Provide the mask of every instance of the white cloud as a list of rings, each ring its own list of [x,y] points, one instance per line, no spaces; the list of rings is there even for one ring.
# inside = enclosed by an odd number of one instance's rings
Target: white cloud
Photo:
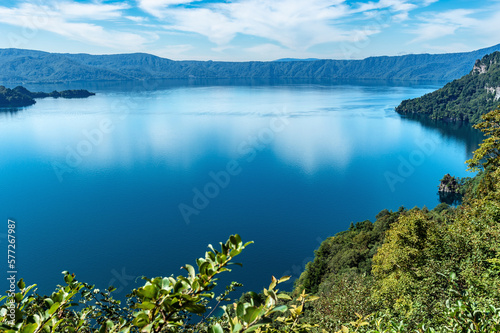
[[[424,44],[423,46],[427,49],[437,51],[440,53],[450,53],[465,52],[470,51],[470,47],[462,43],[451,43],[453,44],[443,45],[436,45]]]
[[[432,40],[451,35],[454,35],[459,29],[468,28],[473,30],[482,24],[477,19],[469,17],[477,12],[473,10],[458,9],[437,13],[433,13],[421,18],[422,23],[418,23],[415,29],[408,31],[418,36],[409,42],[412,43],[427,41]]]
[[[118,48],[130,48],[130,46],[139,47],[149,41],[144,36],[134,33],[106,29],[102,26],[91,23],[87,23],[88,19],[100,20],[121,18],[121,10],[129,7],[123,4],[113,5],[108,5],[95,3],[87,4],[65,2],[53,2],[49,5],[39,5],[28,3],[23,3],[16,8],[9,8],[0,6],[0,22],[21,27],[22,31],[27,30],[34,32],[41,30],[47,31],[75,40],[89,43],[97,45]],[[80,20],[85,22],[78,22]]]
[[[479,38],[488,41],[492,40],[496,43],[500,43],[500,39],[498,33],[500,30],[500,6],[487,11],[491,14],[487,17],[476,21],[475,29],[477,34]]]
[[[360,36],[365,39],[387,27],[391,21],[400,22],[409,19],[409,12],[422,6],[426,6],[437,0],[382,0],[361,4],[350,5],[346,0],[273,0],[236,0],[214,3],[202,3],[189,0],[137,0],[140,8],[162,21],[167,30],[201,34],[220,47],[228,44],[240,34],[263,38],[289,49],[303,51],[315,45],[334,42],[359,42]],[[196,3],[195,7],[185,8],[185,3]],[[385,12],[383,21],[376,14],[380,12]]]
[[[176,58],[193,49],[195,48],[191,45],[187,44],[180,44],[176,45],[169,45],[164,47],[160,49],[149,50],[149,52],[161,57],[170,58],[168,59]]]
[[[275,44],[266,43],[250,47],[244,49],[245,55],[249,56],[255,60],[262,61],[275,60],[286,57],[287,58],[297,58],[301,59],[312,58],[317,58],[319,55],[305,51],[297,51],[286,48],[280,46]]]
[[[146,17],[138,16],[125,16],[123,17],[131,21],[138,23],[142,23],[147,21],[147,19]]]
[[[406,0],[381,0],[377,2],[371,2],[360,4],[358,8],[356,8],[356,12],[364,12],[374,10],[387,9],[391,10],[395,12],[407,12],[412,10],[418,8],[418,5],[410,3]]]
[[[144,11],[154,16],[159,17],[164,17],[164,9],[169,6],[174,5],[185,4],[193,2],[193,0],[137,0],[139,7]]]
[[[261,0],[246,0],[237,2],[214,4],[204,8],[169,8],[164,13],[171,23],[170,28],[176,30],[197,33],[205,36],[211,41],[219,45],[227,44],[239,34],[251,35],[275,41],[286,47],[296,49],[304,49],[317,44],[335,41],[343,41],[352,39],[359,34],[359,29],[342,30],[333,26],[330,22],[348,15],[349,8],[339,0],[333,2],[325,0],[298,1],[294,0],[278,0],[273,2]]]
[[[121,12],[122,10],[130,8],[130,6],[126,4],[110,4],[88,3],[64,2],[55,3],[56,10],[60,12],[66,19],[80,19],[103,20],[111,19],[116,18],[120,18],[122,14]]]

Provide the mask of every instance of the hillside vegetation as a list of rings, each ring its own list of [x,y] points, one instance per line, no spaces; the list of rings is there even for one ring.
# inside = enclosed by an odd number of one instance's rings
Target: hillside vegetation
[[[500,44],[492,47],[471,52],[447,54],[421,54],[415,55],[370,57],[362,60],[317,60],[311,59],[301,60],[287,59],[265,62],[175,61],[144,53],[107,55],[72,54],[60,54],[18,49],[0,49],[0,82],[53,82],[113,80],[176,79],[209,78],[239,79],[243,78],[260,79],[308,79],[312,80],[325,79],[414,80],[442,80],[449,81],[465,75],[473,65],[475,60],[495,51],[500,51]]]
[[[498,105],[500,97],[500,52],[494,52],[477,61],[470,73],[459,79],[453,81],[447,84],[442,88],[419,98],[406,100],[401,103],[396,109],[397,112],[404,115],[422,115],[436,120],[457,121],[462,121],[469,122],[474,124],[480,121],[482,115],[491,111]]]
[[[483,116],[483,120],[476,128],[481,129],[487,136],[468,164],[471,169],[480,173],[466,185],[465,203],[455,208],[442,204],[432,210],[415,208],[408,210],[402,208],[397,212],[383,211],[378,214],[375,223],[367,221],[355,224],[347,231],[338,234],[324,241],[316,252],[314,261],[308,264],[305,271],[296,283],[296,292],[303,290],[316,294],[319,298],[307,311],[308,321],[315,323],[328,332],[349,327],[354,330],[362,321],[366,325],[357,328],[357,332],[500,332],[500,108]]]

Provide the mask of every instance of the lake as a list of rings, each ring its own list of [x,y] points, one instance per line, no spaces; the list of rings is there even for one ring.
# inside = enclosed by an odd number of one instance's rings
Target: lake
[[[244,284],[244,290],[260,290],[268,285],[272,276],[290,275],[297,278],[322,240],[349,227],[350,223],[369,219],[373,221],[380,210],[415,206],[432,208],[438,204],[437,185],[445,173],[467,177],[465,162],[483,137],[467,126],[427,123],[401,118],[393,109],[404,99],[417,97],[441,87],[436,84],[419,85],[377,82],[289,82],[159,81],[155,82],[89,83],[42,85],[25,85],[28,89],[38,91],[86,88],[98,94],[87,99],[40,99],[34,106],[20,110],[5,110],[0,113],[0,187],[1,219],[6,222],[0,233],[0,244],[6,248],[7,218],[16,220],[16,259],[18,275],[30,283],[38,283],[40,293],[50,293],[58,283],[63,283],[61,271],[75,272],[79,280],[94,283],[100,288],[115,285],[119,299],[131,290],[138,276],[167,276],[184,273],[179,267],[203,255],[207,244],[226,240],[230,234],[239,233],[244,241],[255,240],[236,261],[243,263],[243,268],[237,267],[221,282],[235,280]],[[294,284],[288,282],[283,288],[290,290]]]

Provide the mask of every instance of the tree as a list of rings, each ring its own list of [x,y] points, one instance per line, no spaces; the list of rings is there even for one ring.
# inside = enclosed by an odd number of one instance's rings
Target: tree
[[[486,136],[486,138],[475,152],[473,158],[467,161],[470,171],[479,171],[483,173],[483,177],[478,187],[478,193],[483,196],[486,196],[500,198],[499,191],[500,169],[500,107],[495,110],[490,112],[482,117],[482,122],[474,126],[476,129],[480,129]]]
[[[437,268],[440,255],[442,232],[441,224],[429,214],[417,209],[412,209],[406,215],[401,215],[396,223],[387,231],[384,243],[373,258],[373,266],[372,270],[375,280],[374,296],[376,301],[381,302],[384,307],[391,309],[392,313],[402,315],[406,317],[421,316],[426,313],[430,317],[442,310],[435,295],[444,289],[436,272],[443,269],[442,267]],[[419,320],[424,318],[415,318]]]

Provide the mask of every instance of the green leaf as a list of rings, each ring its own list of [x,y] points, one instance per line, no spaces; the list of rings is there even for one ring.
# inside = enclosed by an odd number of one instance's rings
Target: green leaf
[[[238,247],[239,244],[237,238],[235,236],[231,235],[229,238],[230,243],[234,245],[236,247]]]
[[[20,331],[20,333],[32,333],[36,330],[37,326],[36,322],[31,324],[28,324],[23,327]]]
[[[22,301],[23,297],[24,296],[20,293],[15,293],[15,296],[14,296],[16,303],[20,303]]]
[[[25,283],[22,278],[18,281],[17,285],[20,290],[24,289],[25,287]]]
[[[237,317],[242,318],[244,317],[245,313],[245,305],[242,303],[238,303],[236,309],[236,311]]]
[[[239,322],[235,324],[233,328],[232,332],[240,332],[242,328],[241,322],[240,324]]]
[[[157,292],[157,288],[153,285],[147,285],[138,289],[138,294],[144,298],[153,299],[156,297]]]
[[[200,314],[205,312],[206,311],[206,307],[202,305],[198,304],[193,304],[185,307],[185,310],[191,312],[191,313]]]
[[[289,280],[291,277],[292,276],[284,276],[280,278],[278,282],[278,283],[282,283]]]
[[[165,290],[169,290],[171,286],[171,283],[169,278],[163,278],[162,281],[161,285],[161,289]]]
[[[289,308],[285,305],[280,305],[282,306],[278,306],[274,308],[274,309],[269,312],[269,313],[278,312],[284,312]]]
[[[291,300],[293,299],[288,295],[283,293],[281,293],[277,295],[278,299]]]
[[[189,288],[189,286],[185,281],[181,280],[179,280],[174,286],[174,293],[181,292]]]
[[[48,311],[48,314],[51,315],[59,308],[60,304],[61,303],[57,302],[53,304],[52,305]]]
[[[71,284],[69,283],[73,282],[75,276],[73,275],[75,274],[69,275],[71,274],[66,274],[64,277],[65,282],[68,284]]]
[[[183,268],[187,270],[189,275],[192,277],[195,277],[196,273],[193,267],[194,266],[192,266],[188,264],[186,264]]]
[[[56,330],[59,325],[63,322],[64,322],[66,318],[63,318],[59,320],[54,324],[54,326],[52,327],[52,331],[57,332],[57,330]]]
[[[249,307],[246,309],[246,313],[244,317],[243,318],[244,321],[249,324],[255,321],[259,316],[261,312],[261,309],[256,307]]]
[[[272,277],[272,281],[269,287],[269,290],[271,290],[275,288],[278,281],[277,280],[273,275]]]
[[[147,301],[137,305],[137,309],[138,308],[146,310],[150,310],[154,308],[156,306],[152,303]]]
[[[218,323],[210,327],[209,332],[210,333],[224,333],[222,327]]]
[[[255,243],[252,241],[250,241],[246,243],[243,245],[243,248],[247,247],[249,245]]]
[[[142,332],[148,333],[152,331],[153,323],[149,324],[142,328],[141,331]]]
[[[235,234],[234,236],[237,242],[238,247],[241,247],[242,246],[242,242],[241,238],[239,234]]]
[[[99,330],[99,333],[106,333],[107,331],[107,326],[108,325],[105,324],[101,325],[101,326]]]
[[[253,325],[244,331],[245,333],[248,332],[252,332],[259,328],[259,327],[264,326],[268,324],[272,323],[272,320],[268,318],[263,318],[261,322],[258,323]]]

